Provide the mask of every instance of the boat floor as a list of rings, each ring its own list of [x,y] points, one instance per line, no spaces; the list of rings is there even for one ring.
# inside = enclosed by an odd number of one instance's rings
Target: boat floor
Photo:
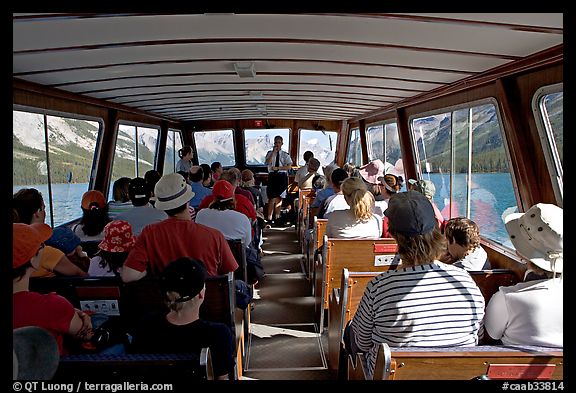
[[[266,275],[256,286],[254,297],[254,307],[251,313],[251,333],[248,339],[249,346],[244,367],[244,377],[248,379],[271,380],[329,380],[330,376],[327,365],[327,333],[319,334],[318,324],[314,319],[314,298],[311,291],[311,284],[303,273],[302,256],[294,226],[283,228],[272,228],[264,230],[264,256],[262,260]]]

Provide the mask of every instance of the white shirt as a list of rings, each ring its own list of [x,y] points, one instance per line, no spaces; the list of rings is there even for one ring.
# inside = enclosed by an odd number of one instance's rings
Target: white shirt
[[[501,287],[491,298],[487,306],[484,323],[486,332],[494,339],[501,339],[504,345],[532,345],[554,347],[563,347],[563,280],[557,279],[537,280],[519,283],[513,286]]]
[[[291,166],[292,164],[292,160],[290,156],[286,151],[280,150],[279,153],[280,154],[279,161],[279,165],[280,167],[285,166]],[[272,159],[271,164],[267,164],[268,172],[273,172],[272,168],[275,166],[276,158],[276,154],[274,154],[274,150],[269,150],[266,155],[265,162],[268,162],[269,157],[272,155]],[[284,171],[279,171],[282,172],[286,172]]]
[[[491,268],[486,251],[481,246],[477,246],[472,252],[465,256],[461,259],[453,263],[454,266],[460,267],[466,270],[475,271],[489,269]]]
[[[109,270],[109,266],[104,267],[104,268],[100,266],[100,263],[102,259],[102,258],[98,255],[90,259],[90,265],[88,271],[88,275],[92,277],[112,276],[116,276],[113,272]]]
[[[222,233],[227,240],[238,239],[242,239],[246,247],[252,242],[252,232],[250,220],[243,214],[233,210],[226,210],[222,211],[210,208],[206,208],[201,210],[197,213],[195,222],[218,230]]]
[[[308,172],[308,165],[306,164],[302,166],[296,171],[296,172],[294,180],[296,182],[299,184],[301,179],[305,178]],[[316,172],[316,174],[320,175],[324,175],[324,174],[323,170],[321,165]]]
[[[328,218],[331,212],[342,210],[347,210],[351,208],[346,201],[343,194],[339,194],[335,194],[328,198],[325,202],[327,206],[326,210],[324,214],[324,218]]]
[[[373,215],[366,221],[361,221],[356,218],[352,210],[348,209],[349,210],[340,210],[332,212],[328,218],[326,233],[328,237],[333,238],[379,238],[382,232],[382,220],[379,216]]]

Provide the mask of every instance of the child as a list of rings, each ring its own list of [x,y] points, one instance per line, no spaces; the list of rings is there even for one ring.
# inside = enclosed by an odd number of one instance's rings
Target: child
[[[447,240],[447,252],[442,259],[443,261],[465,269],[473,271],[491,269],[490,264],[488,260],[486,251],[480,246],[480,235],[478,225],[473,221],[464,217],[456,217],[447,221],[445,228],[445,236]]]
[[[133,247],[135,243],[135,238],[132,232],[132,228],[129,222],[122,220],[114,220],[107,224],[104,229],[104,238],[98,245],[99,251],[96,256],[91,259],[88,272],[89,276],[119,276],[119,271],[127,257],[129,252]]]

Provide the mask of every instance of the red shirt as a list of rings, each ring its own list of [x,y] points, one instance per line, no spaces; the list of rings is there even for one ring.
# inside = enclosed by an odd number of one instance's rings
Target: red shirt
[[[251,192],[247,190],[245,190],[240,187],[236,187],[235,191],[235,195],[242,195],[249,199],[252,204],[255,204],[255,201],[253,196]]]
[[[54,293],[44,294],[34,292],[22,291],[13,294],[13,329],[28,326],[37,326],[48,330],[55,338],[61,355],[66,354],[63,344],[63,336],[69,333],[70,325],[75,312],[73,305],[65,298]]]
[[[170,217],[163,221],[146,226],[138,237],[134,247],[129,254],[124,265],[140,272],[147,270],[149,274],[158,275],[171,262],[181,257],[189,257],[197,259],[203,262],[209,275],[213,276],[235,271],[238,265],[222,233],[212,228],[190,221]]]

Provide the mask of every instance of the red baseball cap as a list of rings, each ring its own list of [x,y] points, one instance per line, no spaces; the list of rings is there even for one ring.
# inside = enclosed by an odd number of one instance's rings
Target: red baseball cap
[[[106,202],[104,195],[100,191],[96,190],[91,190],[84,193],[82,199],[81,205],[83,209],[87,210],[91,209],[92,206],[96,206],[100,209],[105,208]]]
[[[213,195],[222,201],[233,199],[234,195],[234,186],[226,180],[219,180],[214,184],[212,192]]]
[[[49,225],[42,223],[35,223],[30,225],[22,223],[13,223],[13,268],[17,268],[23,265],[32,259],[36,255],[42,244],[52,236],[52,229]]]

